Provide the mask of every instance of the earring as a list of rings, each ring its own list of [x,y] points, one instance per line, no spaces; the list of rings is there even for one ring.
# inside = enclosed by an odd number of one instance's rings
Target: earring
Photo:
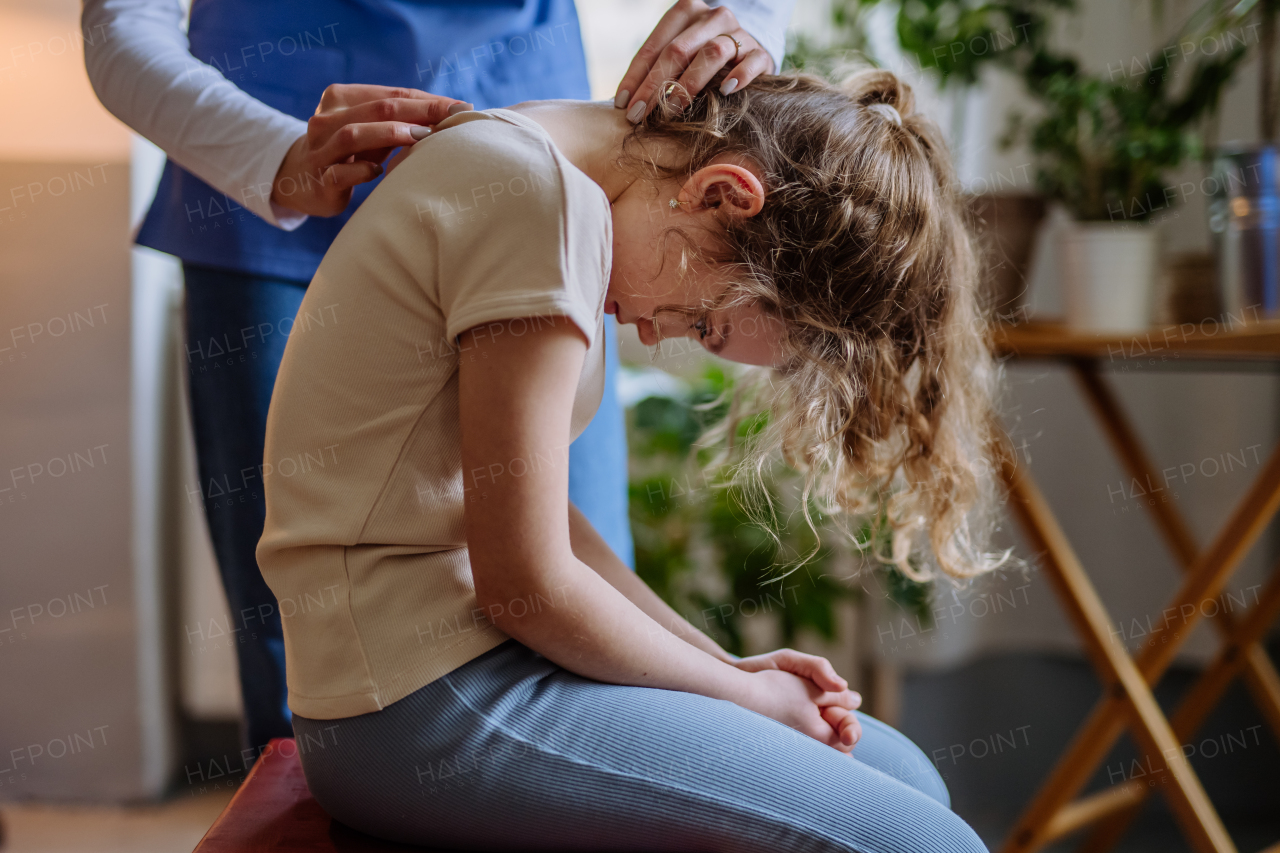
[[[685,201],[679,201],[675,198],[669,199],[668,205],[670,209],[675,209],[679,206],[689,204],[689,202]]]

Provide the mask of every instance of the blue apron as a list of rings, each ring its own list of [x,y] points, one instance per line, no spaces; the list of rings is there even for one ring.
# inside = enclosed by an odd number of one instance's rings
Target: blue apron
[[[192,55],[217,69],[241,89],[270,106],[303,120],[312,115],[326,86],[332,83],[366,83],[416,88],[470,102],[479,110],[543,98],[589,98],[590,92],[574,0],[232,0],[194,0],[188,36]],[[312,217],[291,233],[270,225],[170,160],[165,166],[154,201],[140,229],[136,242],[193,263],[253,274],[309,281],[328,247],[353,210],[369,195],[377,181],[357,187],[346,213],[331,218]]]

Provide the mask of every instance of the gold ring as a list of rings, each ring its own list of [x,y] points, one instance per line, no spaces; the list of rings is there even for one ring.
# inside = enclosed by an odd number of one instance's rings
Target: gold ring
[[[735,52],[733,60],[736,63],[739,59],[741,44],[738,40],[728,33],[721,33],[714,37],[719,37],[723,36],[729,38],[735,45]]]

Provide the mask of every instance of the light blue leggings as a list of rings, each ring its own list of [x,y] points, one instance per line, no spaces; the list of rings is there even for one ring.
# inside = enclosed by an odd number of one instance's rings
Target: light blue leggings
[[[866,853],[986,853],[974,831],[949,809],[946,786],[922,752],[898,731],[862,715],[863,737],[850,758],[775,721],[728,702],[680,692],[603,684],[573,674],[511,640],[378,712],[337,720],[292,719],[306,778],[316,800],[340,823],[388,840],[452,850],[704,851],[789,853],[839,851]]]

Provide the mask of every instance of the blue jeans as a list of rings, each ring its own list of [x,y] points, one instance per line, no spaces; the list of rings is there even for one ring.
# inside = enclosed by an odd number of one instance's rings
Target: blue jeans
[[[725,701],[675,691],[605,684],[574,675],[514,640],[510,640],[378,712],[336,720],[294,719],[297,746],[310,791],[333,818],[360,831],[389,840],[452,850],[662,851],[744,853],[986,853],[973,830],[949,809],[949,795],[936,769],[912,742],[886,725],[860,714],[864,735],[851,758],[773,720]]]
[[[286,689],[282,632],[276,601],[256,566],[255,549],[263,530],[265,510],[261,481],[267,411],[280,361],[307,284],[184,263],[187,371],[200,481],[199,491],[232,617],[230,631],[235,640],[244,705],[246,746],[264,746],[270,738],[292,736]],[[627,510],[627,477],[624,420],[616,395],[617,371],[616,332],[611,322],[606,324],[608,358],[604,397],[593,421],[570,449],[570,497],[612,547],[631,566],[634,560]]]

